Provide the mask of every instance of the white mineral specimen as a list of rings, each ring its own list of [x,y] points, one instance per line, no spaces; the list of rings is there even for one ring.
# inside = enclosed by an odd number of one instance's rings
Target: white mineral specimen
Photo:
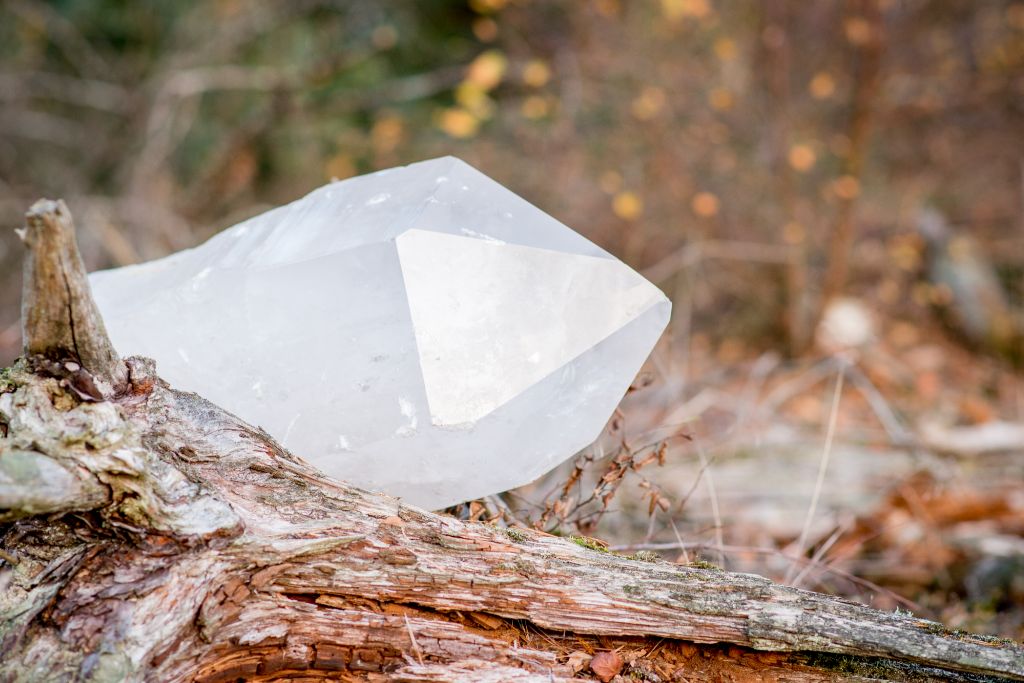
[[[92,274],[92,288],[115,346],[123,354],[156,358],[159,373],[175,387],[194,391],[266,430],[290,450],[335,477],[433,509],[526,484],[595,440],[667,323],[671,304],[657,288],[600,248],[466,164],[450,156],[329,184],[301,199],[230,228],[198,247],[150,263]]]

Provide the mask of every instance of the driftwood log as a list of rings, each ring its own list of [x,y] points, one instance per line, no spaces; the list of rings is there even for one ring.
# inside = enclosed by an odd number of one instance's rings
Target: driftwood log
[[[196,395],[175,390],[159,379],[151,360],[117,358],[90,296],[67,209],[61,202],[40,201],[28,213],[24,319],[26,355],[0,377],[0,681],[247,681],[260,680],[549,681],[565,679],[675,681],[960,680],[1024,680],[1024,650],[1012,642],[957,632],[906,613],[885,613],[848,601],[778,585],[760,577],[609,554],[580,543],[530,530],[504,529],[438,515],[326,478],[255,428]]]

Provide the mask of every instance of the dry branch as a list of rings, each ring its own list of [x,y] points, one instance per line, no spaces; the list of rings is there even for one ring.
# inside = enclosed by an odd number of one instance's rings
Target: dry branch
[[[64,202],[43,199],[35,203],[26,215],[27,227],[19,233],[31,252],[25,262],[22,316],[25,355],[39,355],[55,359],[77,361],[93,377],[100,380],[100,390],[105,396],[125,382],[125,371],[108,337],[100,314],[91,296],[84,266],[78,251],[71,216]]]
[[[278,446],[269,436],[195,395],[173,390],[159,379],[150,360],[131,358],[123,390],[103,401],[85,400],[67,383],[24,359],[0,376],[0,592],[0,681],[199,681],[276,680],[548,681],[597,676],[587,665],[592,654],[615,649],[624,662],[623,675],[650,681],[731,680],[756,676],[760,680],[1024,680],[1024,650],[1009,642],[956,632],[905,613],[883,613],[852,602],[774,584],[764,578],[620,556],[555,536],[470,523],[423,511],[327,478]],[[51,335],[73,317],[50,302],[32,313]],[[88,298],[83,271],[70,269],[75,291]],[[68,251],[32,254],[40,268]],[[99,324],[89,328],[99,348],[108,343]],[[27,278],[28,290],[50,280]],[[27,294],[39,302],[43,290]]]
[[[850,260],[855,239],[856,227],[854,214],[867,152],[868,139],[878,91],[882,81],[882,59],[885,47],[884,21],[879,0],[850,0],[849,4],[854,12],[859,12],[867,30],[857,51],[857,61],[851,110],[846,134],[849,141],[849,152],[843,160],[841,177],[853,182],[854,186],[839,195],[835,226],[830,237],[822,293],[814,323],[816,327],[829,303],[841,294],[848,278]]]

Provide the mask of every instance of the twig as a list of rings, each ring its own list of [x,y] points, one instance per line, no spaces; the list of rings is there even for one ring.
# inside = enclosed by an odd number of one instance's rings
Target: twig
[[[794,396],[808,389],[828,376],[836,366],[837,361],[835,357],[830,356],[819,361],[792,379],[788,380],[771,390],[759,404],[758,410],[770,413]]]
[[[766,352],[759,356],[750,369],[747,380],[739,396],[735,417],[734,425],[737,430],[750,419],[751,415],[756,413],[756,400],[768,376],[780,364],[780,358],[778,354],[773,352]]]
[[[680,499],[677,507],[680,512],[684,509],[687,503],[700,484],[707,469],[717,458],[718,453],[716,452],[709,458],[700,458],[701,463],[695,478],[687,491]]]
[[[823,563],[823,558],[831,548],[842,536],[846,529],[842,526],[838,526],[833,532],[826,541],[817,548],[811,558],[816,563]],[[793,586],[799,586],[813,567],[809,562],[796,576],[793,580]]]
[[[801,556],[804,551],[811,526],[815,516],[829,462],[833,444],[843,383],[845,375],[841,367],[837,377],[826,437],[815,486],[799,539],[797,543],[795,555]],[[787,572],[785,581],[789,582],[792,569],[792,565]]]
[[[670,356],[669,360],[670,398],[673,402],[682,395],[689,382],[690,353],[693,319],[695,277],[689,269],[682,277],[678,278],[673,298],[674,305],[671,315]]]
[[[16,136],[26,139],[76,150],[86,137],[86,129],[76,120],[36,109],[28,110],[20,110],[6,106],[0,117],[0,125],[6,135]]]
[[[855,363],[851,363],[847,368],[851,382],[866,400],[887,433],[893,445],[902,447],[913,446],[917,443],[916,437],[907,429],[881,393]]]
[[[669,515],[669,522],[676,540],[680,546],[684,546],[685,544],[671,515]],[[684,563],[690,563],[689,555],[685,547],[681,547],[680,550]]]
[[[485,503],[493,505],[496,510],[496,517],[502,521],[506,526],[516,521],[517,517],[515,513],[507,502],[503,498],[504,494],[495,494],[485,498]]]
[[[42,71],[24,71],[22,72],[0,73],[0,100],[8,102],[44,97],[58,101],[113,113],[122,113],[126,110],[130,92],[118,84],[96,79],[79,78],[62,74]]]
[[[799,206],[793,169],[788,162],[794,116],[791,94],[793,45],[792,35],[787,34],[791,5],[782,0],[763,2],[765,24],[779,31],[780,40],[762,41],[764,68],[759,70],[774,101],[774,114],[768,122],[767,135],[769,146],[772,172],[782,218],[779,222],[781,238],[787,241],[786,225],[796,219]],[[808,240],[803,236],[798,242],[792,245],[794,258],[785,268],[785,307],[783,318],[789,349],[795,356],[806,349],[809,344],[810,336],[805,308],[808,295],[807,286]]]
[[[854,79],[854,88],[848,128],[846,134],[850,142],[849,151],[842,164],[842,175],[859,184],[867,151],[868,136],[877,93],[881,82],[881,64],[884,47],[883,23],[878,0],[851,0],[851,4],[857,6],[870,26],[868,37],[858,51]],[[855,188],[839,197],[835,227],[830,238],[822,297],[817,307],[812,330],[816,327],[829,303],[842,292],[848,278],[850,255],[854,242],[856,229],[854,215],[859,189]]]
[[[779,244],[726,240],[707,240],[689,244],[642,271],[644,277],[656,283],[669,279],[682,269],[690,267],[708,259],[733,260],[769,264],[788,264],[793,261],[796,253],[792,246]]]
[[[424,664],[423,654],[421,649],[419,646],[407,615],[404,615],[405,624],[409,635],[414,652],[416,655],[420,665]]]
[[[719,550],[720,562],[724,563],[725,555],[723,550],[724,546],[723,529],[722,521],[717,493],[712,473],[710,467],[710,463],[699,440],[695,438],[694,443],[701,465],[709,496],[715,528],[715,536],[716,544]]]

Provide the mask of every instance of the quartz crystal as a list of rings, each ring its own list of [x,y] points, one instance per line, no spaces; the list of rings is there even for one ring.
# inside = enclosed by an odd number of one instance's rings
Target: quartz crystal
[[[460,160],[446,157],[329,184],[303,198],[225,230],[202,245],[153,262],[92,274],[90,283],[116,349],[123,354],[154,357],[161,375],[176,388],[194,391],[264,429],[290,450],[335,477],[434,509],[526,484],[591,443],[599,434],[667,323],[671,305],[660,291],[619,260]]]

